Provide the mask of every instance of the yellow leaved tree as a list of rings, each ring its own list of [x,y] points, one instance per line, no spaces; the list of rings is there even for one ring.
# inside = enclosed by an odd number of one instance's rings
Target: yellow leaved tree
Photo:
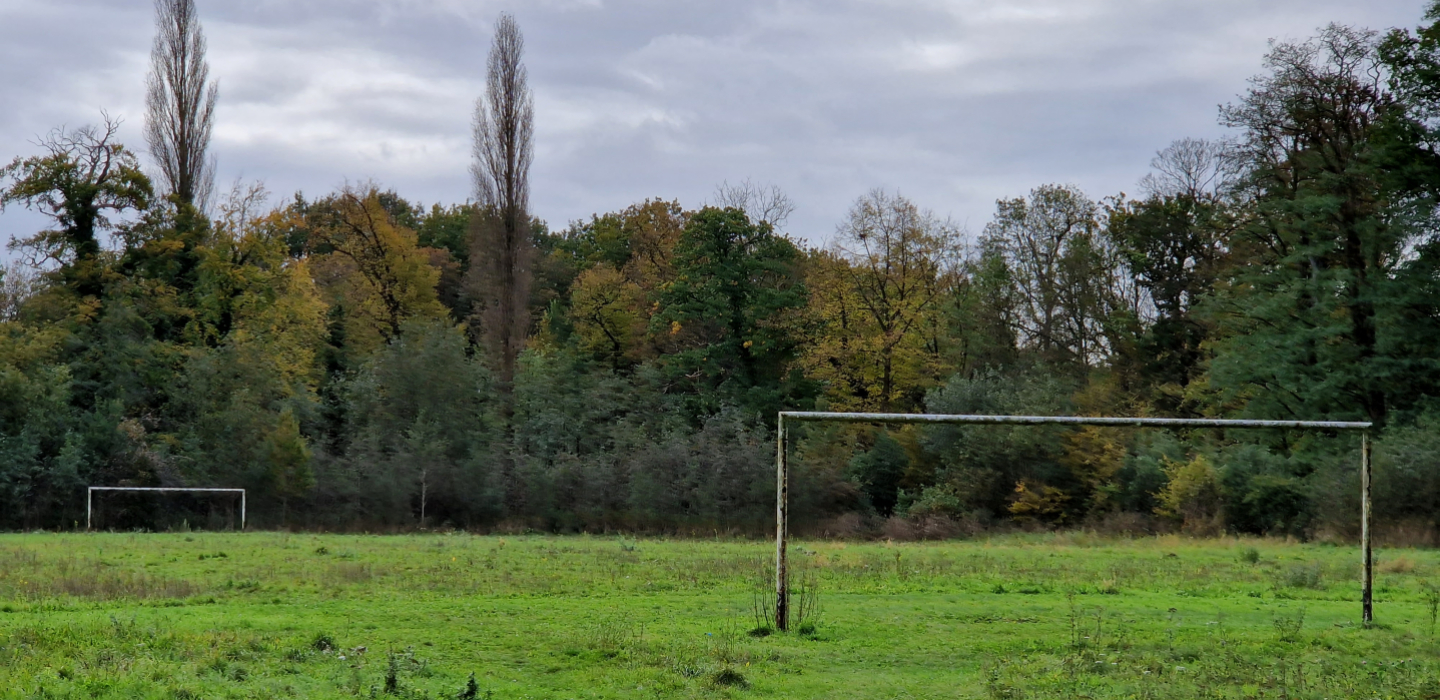
[[[211,346],[226,343],[239,350],[241,356],[267,364],[287,393],[297,387],[314,389],[319,380],[317,353],[324,341],[326,308],[313,281],[306,260],[291,258],[282,230],[286,214],[276,211],[262,212],[268,194],[257,184],[243,188],[237,185],[218,205],[218,215],[206,242],[197,249],[200,269],[195,297],[196,310],[187,334],[196,344]]]
[[[419,247],[416,232],[397,223],[385,208],[378,187],[372,184],[359,187],[345,186],[331,199],[329,215],[310,229],[311,271],[327,302],[338,311],[344,322],[346,344],[363,354],[400,335],[404,323],[411,319],[447,319],[448,312],[438,299],[436,289],[441,271],[430,264],[429,254]]]
[[[827,384],[832,406],[837,409],[908,410],[921,406],[926,391],[951,372],[941,340],[945,323],[941,306],[957,280],[955,257],[959,233],[950,222],[941,220],[902,197],[876,190],[857,200],[830,250],[812,252],[807,267],[806,286],[812,291],[808,310],[816,334],[802,360],[808,375]]]
[[[604,360],[617,370],[640,361],[648,319],[645,291],[609,265],[600,264],[581,273],[573,283],[571,301],[571,312],[579,347]]]
[[[1156,509],[1156,513],[1178,521],[1184,531],[1205,536],[1219,534],[1223,529],[1223,493],[1218,474],[1211,460],[1203,455],[1198,454],[1183,462],[1165,458],[1164,471],[1168,480],[1166,486],[1157,495],[1160,504]]]

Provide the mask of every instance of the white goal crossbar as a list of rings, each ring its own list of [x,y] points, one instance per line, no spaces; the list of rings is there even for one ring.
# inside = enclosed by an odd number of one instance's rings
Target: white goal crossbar
[[[1373,622],[1373,553],[1371,539],[1371,423],[1358,421],[1308,421],[1059,416],[1024,416],[819,412],[783,411],[778,414],[777,427],[776,599],[775,616],[776,626],[783,631],[789,627],[789,599],[787,561],[788,521],[788,474],[786,438],[786,422],[819,422],[1014,425],[1077,425],[1123,427],[1271,429],[1361,431],[1361,476],[1362,620],[1367,626]]]
[[[125,491],[148,492],[205,492],[240,493],[240,529],[244,531],[246,522],[246,490],[241,488],[193,488],[171,487],[117,487],[91,486],[87,489],[87,530],[92,529],[93,495],[95,491]]]

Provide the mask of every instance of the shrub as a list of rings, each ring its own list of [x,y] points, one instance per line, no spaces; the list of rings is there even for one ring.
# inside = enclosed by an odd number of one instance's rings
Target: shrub
[[[1280,574],[1279,584],[1286,587],[1312,589],[1319,589],[1323,587],[1323,573],[1321,565],[1316,561],[1309,564],[1299,564],[1290,566]]]
[[[711,680],[712,684],[718,687],[731,687],[748,688],[750,684],[743,674],[731,667],[725,667],[712,675]]]
[[[1223,525],[1222,506],[1222,489],[1216,472],[1210,459],[1203,455],[1196,455],[1187,461],[1181,462],[1164,458],[1164,471],[1168,480],[1165,487],[1158,495],[1160,503],[1156,513],[1178,520],[1185,531],[1200,535],[1212,535],[1218,533]]]
[[[475,675],[472,671],[465,686],[456,696],[456,700],[480,700],[481,696],[480,689]],[[486,700],[493,697],[493,691],[488,690],[483,693]]]

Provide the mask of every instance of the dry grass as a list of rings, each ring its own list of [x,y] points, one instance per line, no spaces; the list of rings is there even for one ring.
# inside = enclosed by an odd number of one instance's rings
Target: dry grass
[[[1440,541],[1433,523],[1427,520],[1412,520],[1377,524],[1374,535],[1375,545],[1381,547],[1408,548],[1424,547],[1423,548],[1435,547]],[[1353,537],[1348,542],[1354,542]]]
[[[0,598],[7,597],[32,600],[58,598],[77,598],[101,601],[188,598],[202,593],[205,586],[186,578],[152,575],[147,572],[115,567],[97,558],[70,556],[49,560],[42,558],[39,552],[11,548],[0,551]]]
[[[1416,562],[1408,556],[1401,555],[1396,557],[1385,559],[1380,561],[1377,568],[1384,573],[1413,573],[1416,567]]]
[[[327,583],[334,584],[349,584],[370,582],[376,575],[373,564],[360,562],[338,562],[327,567],[324,578]]]

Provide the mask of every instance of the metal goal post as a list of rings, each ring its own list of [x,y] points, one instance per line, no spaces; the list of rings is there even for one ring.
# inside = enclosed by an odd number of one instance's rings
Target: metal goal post
[[[1371,422],[1145,418],[1131,417],[1030,416],[817,412],[781,411],[777,421],[777,473],[775,620],[780,631],[788,630],[790,609],[787,564],[788,508],[787,422],[821,422],[1008,425],[1069,425],[1123,427],[1186,428],[1282,429],[1353,431],[1361,431],[1361,476],[1362,620],[1367,626],[1372,622],[1373,554],[1371,539]]]
[[[192,488],[170,487],[119,487],[89,486],[87,490],[87,530],[91,529],[92,525],[93,503],[93,496],[96,491],[126,491],[149,492],[201,492],[224,493],[240,493],[240,529],[244,531],[246,523],[246,490],[242,488]]]

